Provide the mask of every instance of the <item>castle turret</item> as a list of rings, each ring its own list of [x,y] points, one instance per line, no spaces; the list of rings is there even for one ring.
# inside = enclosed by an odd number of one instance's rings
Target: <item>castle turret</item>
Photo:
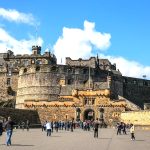
[[[36,55],[40,54],[38,55],[41,55],[41,46],[32,46],[32,54]]]

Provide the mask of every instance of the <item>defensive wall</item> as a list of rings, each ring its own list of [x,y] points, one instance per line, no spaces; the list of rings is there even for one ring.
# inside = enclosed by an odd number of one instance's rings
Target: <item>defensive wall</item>
[[[144,111],[135,111],[123,112],[121,113],[121,117],[120,117],[122,122],[125,122],[127,124],[131,124],[131,123],[140,128],[146,129],[150,129],[150,111],[146,110],[142,110]]]
[[[4,108],[0,108],[0,116],[1,116],[7,119],[9,115],[12,119],[13,119],[16,124],[17,124],[23,121],[26,122],[26,120],[29,120],[31,124],[39,124],[41,123],[40,120],[38,113],[36,110],[28,110],[18,109]]]
[[[137,105],[141,108],[144,109],[144,103],[150,103],[150,80],[136,78],[128,77],[118,75],[115,75],[111,76],[111,83],[110,87],[112,92],[112,99],[117,99],[118,96],[121,96]]]

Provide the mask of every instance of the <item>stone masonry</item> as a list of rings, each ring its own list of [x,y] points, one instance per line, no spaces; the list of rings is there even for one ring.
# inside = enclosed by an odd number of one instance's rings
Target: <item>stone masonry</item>
[[[25,55],[14,55],[12,51],[9,50],[7,53],[0,54],[0,90],[0,107],[10,107],[22,109],[27,109],[38,110],[41,120],[49,119],[52,120],[57,120],[62,119],[62,120],[74,118],[84,120],[89,118],[94,119],[100,115],[99,109],[104,109],[104,116],[107,123],[109,124],[114,121],[116,121],[120,118],[120,114],[126,110],[132,110],[132,107],[128,107],[127,101],[130,101],[137,106],[142,109],[144,108],[144,103],[150,103],[150,80],[140,79],[122,76],[121,72],[118,70],[116,70],[116,64],[111,64],[108,59],[101,59],[97,56],[98,57],[92,57],[86,60],[80,58],[77,60],[73,60],[70,58],[66,58],[66,65],[58,65],[55,55],[49,52],[45,52],[42,56],[41,53],[41,46],[32,46],[32,55],[23,54]],[[77,92],[76,94],[73,92]]]

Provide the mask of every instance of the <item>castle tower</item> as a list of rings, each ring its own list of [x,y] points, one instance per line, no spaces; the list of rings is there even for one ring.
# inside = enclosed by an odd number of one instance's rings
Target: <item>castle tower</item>
[[[41,46],[32,46],[32,54],[35,55],[39,55],[37,54],[41,55]]]
[[[39,105],[40,103],[41,102],[48,102],[57,100],[60,92],[60,87],[58,82],[59,77],[55,75],[57,74],[56,73],[52,71],[52,66],[50,65],[42,65],[38,66],[34,65],[33,65],[26,67],[22,67],[19,72],[18,82],[18,86],[16,100],[16,108],[23,109],[24,109],[25,103],[27,102],[32,104],[38,101]]]

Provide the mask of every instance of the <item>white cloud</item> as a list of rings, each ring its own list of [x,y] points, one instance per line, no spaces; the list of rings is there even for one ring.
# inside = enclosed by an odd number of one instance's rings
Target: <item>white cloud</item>
[[[31,49],[32,45],[38,45],[42,46],[43,41],[41,37],[36,38],[38,39],[30,38],[29,40],[21,39],[23,40],[18,40],[13,37],[6,32],[3,28],[0,28],[0,53],[6,52],[9,48],[11,50],[16,54],[29,54],[31,53]]]
[[[59,38],[53,47],[55,55],[56,55],[58,63],[60,63],[62,58],[63,62],[64,64],[65,62],[65,57],[71,57],[72,59],[85,58],[91,56],[93,47],[98,50],[102,51],[107,49],[110,45],[110,41],[111,35],[107,33],[105,33],[97,32],[95,29],[95,23],[84,21],[84,29],[72,28],[68,28],[64,27],[63,30],[63,34]]]
[[[146,75],[146,78],[149,79],[150,79],[150,66],[144,66],[141,64],[135,61],[131,61],[126,59],[122,57],[107,56],[101,55],[100,57],[109,59],[111,62],[112,63],[116,63],[117,70],[118,68],[122,74],[122,75],[126,76],[139,78],[143,78],[143,75]]]
[[[92,56],[92,49],[95,48],[97,49],[97,53],[99,53],[101,57],[101,58],[105,58],[109,59],[112,63],[116,63],[117,69],[119,69],[122,74],[122,75],[132,77],[143,78],[143,74],[144,76],[145,74],[147,79],[150,79],[150,66],[144,66],[141,64],[135,61],[131,61],[126,59],[122,57],[108,56],[103,55],[102,52],[108,48],[109,48],[110,44],[111,35],[108,33],[102,33],[95,30],[95,23],[94,23],[86,21],[84,23],[84,29],[72,28],[68,28],[64,27],[63,30],[62,36],[59,37],[53,48],[55,54],[57,58],[58,63],[60,63],[62,58],[64,64],[65,62],[65,57],[71,57],[72,59],[85,58],[89,58],[89,56]]]
[[[38,25],[39,23],[38,24],[32,14],[28,13],[30,14],[21,13],[23,12],[18,12],[17,10],[13,9],[8,9],[0,8],[0,16],[9,21],[13,21],[19,23],[23,23],[31,25]]]

